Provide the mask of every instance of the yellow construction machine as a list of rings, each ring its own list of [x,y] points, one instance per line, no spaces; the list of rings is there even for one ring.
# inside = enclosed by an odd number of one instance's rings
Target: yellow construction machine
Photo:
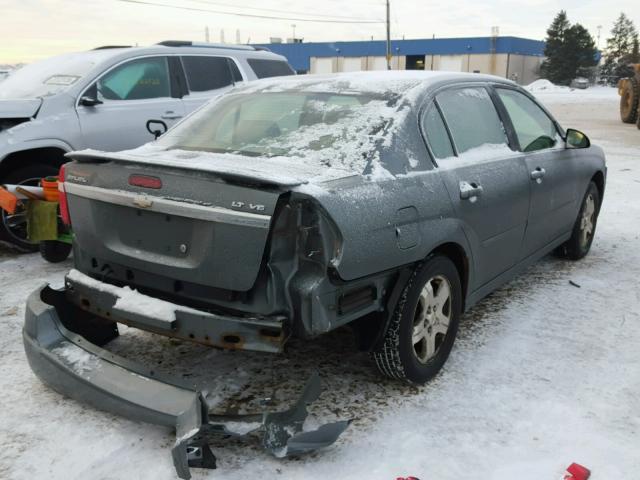
[[[639,106],[640,98],[640,64],[633,64],[634,76],[620,79],[618,85],[618,92],[621,97],[620,102],[620,112],[621,118],[624,123],[636,123],[640,130],[640,110]]]

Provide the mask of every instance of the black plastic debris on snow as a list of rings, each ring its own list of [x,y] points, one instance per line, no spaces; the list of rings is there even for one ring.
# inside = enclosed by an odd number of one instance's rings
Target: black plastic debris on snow
[[[172,451],[173,460],[178,476],[182,479],[191,479],[190,467],[216,469],[216,458],[208,445],[213,438],[247,438],[250,433],[262,432],[262,444],[265,449],[278,458],[302,455],[333,444],[349,425],[351,421],[340,421],[322,425],[317,430],[303,431],[304,423],[308,415],[307,406],[317,400],[321,392],[321,385],[319,375],[315,372],[310,378],[297,402],[290,408],[284,411],[232,416],[209,415],[207,405],[202,396],[198,402],[194,402],[193,408],[184,412],[178,420],[176,431],[177,437],[176,443]]]

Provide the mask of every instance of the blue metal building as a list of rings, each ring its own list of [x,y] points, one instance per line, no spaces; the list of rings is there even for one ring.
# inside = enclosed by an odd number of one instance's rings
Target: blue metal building
[[[508,77],[530,80],[542,60],[545,43],[541,41],[509,36],[450,38],[394,40],[390,46],[393,56],[392,69],[422,69],[472,71],[491,73]],[[300,72],[323,73],[336,71],[375,70],[386,68],[384,57],[386,49],[385,41],[370,41],[321,42],[305,43],[275,43],[255,45],[268,48],[274,52],[285,56],[293,67]]]

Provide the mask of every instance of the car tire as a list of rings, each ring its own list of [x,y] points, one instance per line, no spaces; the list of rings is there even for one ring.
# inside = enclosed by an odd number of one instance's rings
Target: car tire
[[[14,170],[5,176],[0,183],[8,184],[27,185],[36,185],[41,178],[52,175],[56,175],[58,171],[54,166],[42,164],[33,164]],[[7,212],[1,210],[0,215],[0,239],[14,245],[24,252],[33,252],[38,251],[38,245],[28,241],[26,237],[26,224],[21,228],[15,228],[11,229],[7,226],[8,216]]]
[[[42,258],[51,263],[60,263],[67,259],[72,249],[72,245],[68,243],[52,240],[39,242],[39,248]]]
[[[462,289],[459,274],[453,262],[443,255],[432,255],[417,267],[404,288],[386,331],[378,347],[372,352],[372,356],[379,370],[386,376],[417,385],[424,384],[438,373],[448,358],[454,343],[462,310]]]
[[[561,257],[573,260],[578,260],[584,257],[589,252],[594,237],[600,206],[600,196],[598,188],[594,182],[590,182],[582,201],[578,216],[573,227],[572,234],[569,240],[559,247],[556,253]]]

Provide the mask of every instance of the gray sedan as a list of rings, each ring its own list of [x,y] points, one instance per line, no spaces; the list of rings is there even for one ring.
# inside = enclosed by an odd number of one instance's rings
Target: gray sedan
[[[174,418],[166,406],[184,399],[184,390],[179,391],[138,367],[98,348],[116,336],[119,323],[221,348],[281,352],[290,337],[311,338],[347,324],[355,329],[360,348],[369,350],[382,374],[418,385],[435,376],[450,354],[462,312],[550,251],[574,261],[589,253],[605,188],[606,168],[603,152],[580,131],[563,129],[531,95],[510,81],[490,76],[428,72],[388,72],[282,78],[262,81],[231,90],[186,119],[152,144],[120,153],[85,151],[72,154],[63,174],[65,195],[62,214],[74,229],[74,265],[61,292],[45,288],[29,298],[24,342],[33,368],[43,380],[81,400],[140,419],[166,424]],[[82,378],[65,359],[72,355],[94,359],[83,363]],[[122,385],[123,397],[104,386]],[[162,405],[151,389],[163,390]],[[66,358],[57,353],[64,342]],[[193,403],[202,398],[194,391]]]

